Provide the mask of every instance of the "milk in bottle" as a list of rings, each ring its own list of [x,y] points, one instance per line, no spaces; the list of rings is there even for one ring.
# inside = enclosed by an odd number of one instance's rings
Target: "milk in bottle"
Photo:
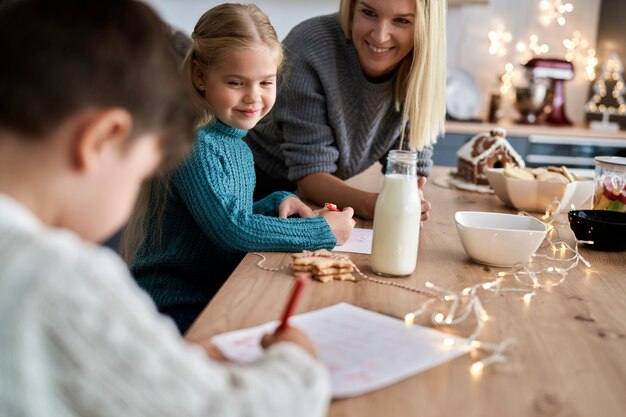
[[[373,237],[371,259],[371,267],[374,273],[386,276],[404,276],[409,275],[415,270],[418,250],[418,246],[421,212],[421,202],[417,184],[416,167],[417,156],[415,152],[391,150],[389,154],[383,186],[376,203],[373,225]]]

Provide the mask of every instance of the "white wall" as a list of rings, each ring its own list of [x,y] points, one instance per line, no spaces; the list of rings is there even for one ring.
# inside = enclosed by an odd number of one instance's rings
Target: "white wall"
[[[503,70],[506,62],[515,62],[515,45],[520,39],[527,42],[531,32],[539,35],[542,41],[549,44],[552,52],[548,56],[562,58],[564,50],[560,43],[564,38],[570,37],[574,30],[580,31],[584,39],[588,40],[591,46],[595,47],[601,0],[566,0],[574,4],[574,11],[566,15],[568,23],[562,28],[555,23],[546,29],[539,22],[539,0],[490,0],[485,4],[451,7],[448,12],[448,64],[465,70],[474,76],[485,101],[483,114],[486,110],[487,93]],[[284,38],[293,26],[309,17],[336,12],[339,6],[339,0],[256,0],[255,2],[269,17],[275,27],[280,38]],[[198,18],[208,9],[224,1],[216,0],[144,0],[150,4],[170,23],[190,34]],[[586,100],[590,83],[586,81],[582,72],[577,68],[575,79],[566,83],[566,108],[568,116],[575,122],[583,122],[583,105]],[[504,57],[496,57],[488,54],[488,33],[496,28],[499,23],[504,24],[506,28],[513,36],[513,41],[509,45],[510,54]]]
[[[286,36],[290,29],[298,23],[310,17],[337,12],[339,7],[339,0],[242,0],[241,3],[255,3],[267,14],[276,30],[278,35],[282,39]],[[212,0],[143,0],[155,8],[163,17],[167,21],[190,35],[200,16],[209,9],[226,1]]]
[[[537,34],[542,42],[550,45],[550,53],[545,56],[563,59],[565,49],[562,45],[562,40],[571,37],[574,30],[578,30],[594,49],[595,47],[601,0],[566,0],[574,5],[574,11],[565,15],[567,22],[563,27],[553,22],[549,27],[542,26],[539,19],[540,15],[539,0],[490,0],[487,5],[470,5],[450,8],[448,12],[448,64],[468,71],[474,76],[483,94],[486,110],[487,92],[497,80],[498,75],[502,73],[507,62],[520,63],[515,60],[515,44],[519,41],[527,42],[531,34]],[[581,67],[575,67],[576,72],[574,80],[566,82],[566,111],[572,121],[581,123],[584,119],[583,106],[588,98],[590,82],[586,80]],[[504,58],[490,55],[488,51],[489,46],[488,35],[489,31],[496,30],[498,24],[503,24],[512,35],[513,39],[508,46],[509,52]]]

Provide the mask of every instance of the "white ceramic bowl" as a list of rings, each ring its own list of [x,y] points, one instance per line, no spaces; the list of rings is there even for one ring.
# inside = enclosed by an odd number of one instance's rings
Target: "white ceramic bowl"
[[[547,228],[545,224],[533,217],[519,215],[485,212],[457,211],[455,215],[456,228],[465,252],[476,262],[492,266],[503,267],[510,267],[517,263],[522,263],[528,261],[538,248],[546,236]]]
[[[591,207],[591,199],[593,192],[593,180],[581,180],[566,184],[542,181],[523,180],[508,177],[504,175],[503,168],[490,168],[485,173],[491,187],[500,200],[506,204],[519,210],[538,212],[544,212],[555,197],[561,202],[562,211],[569,211],[573,205],[575,209],[585,209]]]

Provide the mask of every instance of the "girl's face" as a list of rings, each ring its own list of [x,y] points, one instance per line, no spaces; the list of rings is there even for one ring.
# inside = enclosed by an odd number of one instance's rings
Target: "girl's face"
[[[229,54],[222,64],[207,71],[203,88],[204,97],[217,118],[229,126],[245,130],[250,130],[269,112],[275,103],[276,93],[276,81],[278,66],[278,55],[276,51],[266,46],[240,49]]]
[[[414,43],[415,0],[355,0],[352,28],[352,39],[356,48],[360,64],[364,74],[369,78],[379,78],[390,74],[407,55],[412,51]]]

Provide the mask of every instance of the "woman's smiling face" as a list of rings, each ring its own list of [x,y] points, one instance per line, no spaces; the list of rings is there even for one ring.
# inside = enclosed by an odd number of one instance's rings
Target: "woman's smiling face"
[[[412,51],[414,44],[414,26],[416,10],[415,0],[355,0],[351,32],[353,41],[355,45],[362,70],[366,77],[373,79],[384,77],[393,72],[402,60]]]

